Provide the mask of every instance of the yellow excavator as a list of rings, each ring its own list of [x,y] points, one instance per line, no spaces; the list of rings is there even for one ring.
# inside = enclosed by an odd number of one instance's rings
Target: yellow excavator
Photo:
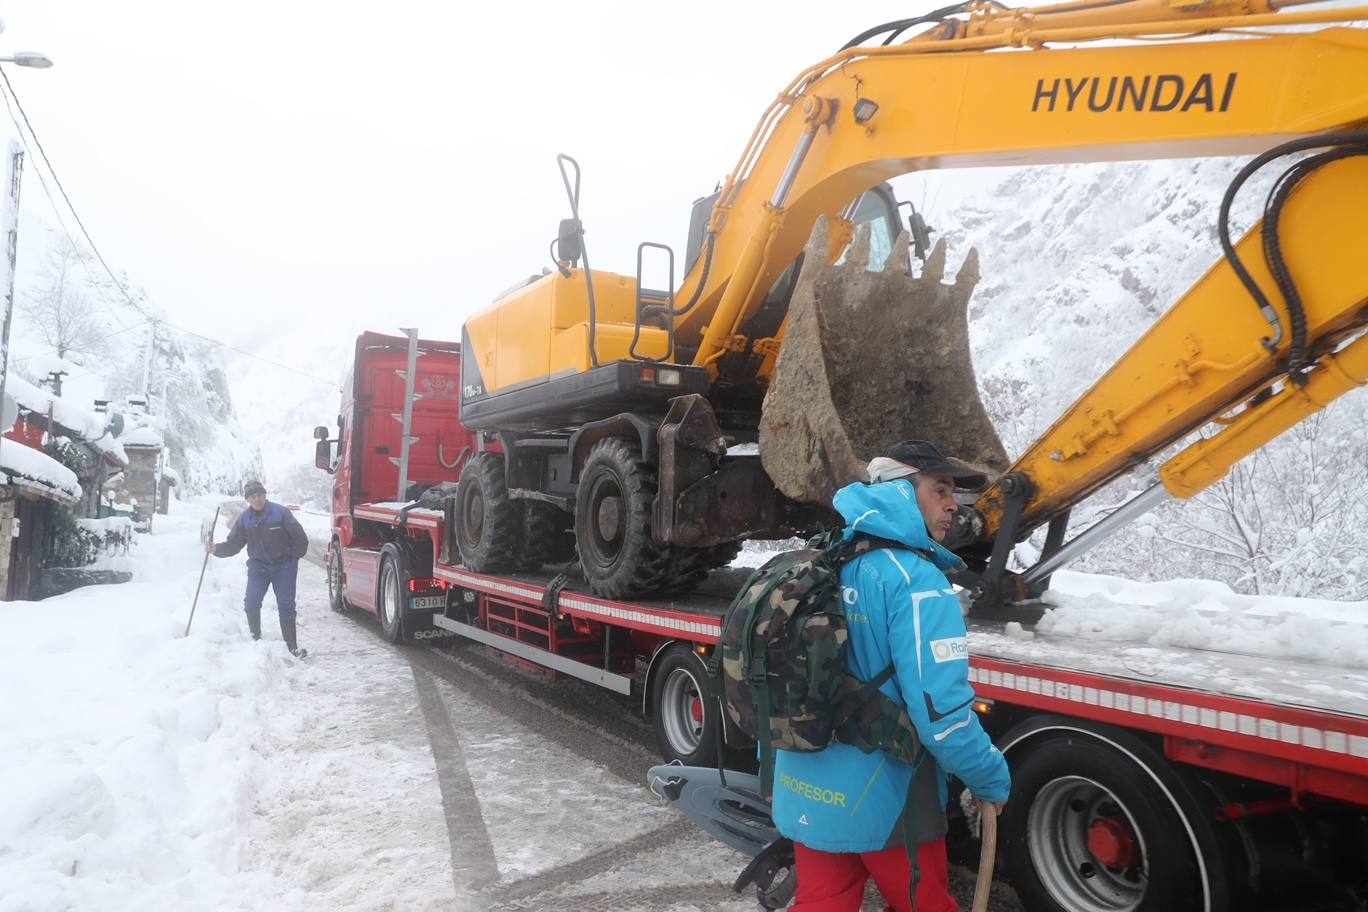
[[[1039,589],[1053,571],[1165,497],[1190,498],[1220,478],[1240,459],[1368,378],[1368,30],[1368,7],[1299,9],[1302,0],[1086,0],[1028,9],[975,0],[872,28],[794,78],[769,106],[720,191],[696,204],[682,281],[675,288],[673,252],[657,244],[639,247],[636,277],[591,270],[579,212],[579,165],[563,155],[560,164],[572,210],[551,246],[554,268],[506,292],[463,326],[462,419],[486,444],[460,478],[455,530],[463,561],[474,570],[507,570],[577,554],[591,590],[608,598],[681,591],[735,555],[740,540],[808,532],[827,522],[831,491],[862,476],[862,466],[882,446],[898,438],[926,438],[990,471],[993,483],[960,516],[952,544],[976,572],[976,592],[983,601],[1015,601]],[[928,251],[925,226],[914,212],[905,229],[886,180],[921,169],[1253,154],[1227,190],[1215,228],[1222,248],[1216,264],[1090,389],[1011,465],[978,397],[967,341],[966,306],[979,272],[973,252],[948,282],[943,243]],[[1147,461],[1157,464],[1159,483],[1068,541],[1069,509],[1110,481]],[[1260,222],[1239,239],[1230,236],[1230,206],[1251,174],[1276,169]],[[1011,546],[1048,525],[1042,560],[1020,576],[1005,572]],[[670,271],[668,289],[644,288],[642,263],[653,260]],[[926,259],[915,269],[908,242]]]

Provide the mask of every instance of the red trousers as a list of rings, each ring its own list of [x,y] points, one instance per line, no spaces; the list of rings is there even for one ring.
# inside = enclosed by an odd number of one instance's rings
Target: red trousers
[[[864,853],[833,853],[813,850],[795,842],[795,864],[798,883],[794,903],[789,912],[858,912],[862,903],[867,879],[872,876],[889,907],[896,912],[912,912],[909,896],[911,867],[904,847]],[[918,846],[919,882],[916,897],[916,912],[958,912],[959,906],[948,892],[948,871],[945,839],[941,838]]]

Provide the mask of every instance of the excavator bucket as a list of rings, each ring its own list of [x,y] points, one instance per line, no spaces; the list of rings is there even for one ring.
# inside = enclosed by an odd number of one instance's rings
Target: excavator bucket
[[[976,252],[971,249],[952,285],[943,283],[946,244],[938,242],[918,277],[911,276],[906,235],[900,236],[882,271],[869,271],[869,238],[867,225],[858,230],[843,264],[828,265],[828,226],[824,217],[815,225],[791,300],[782,344],[763,407],[759,441],[763,467],[780,490],[795,501],[829,504],[834,491],[848,483],[868,480],[864,465],[894,441],[921,438],[996,478],[1008,465],[1008,457],[980,399],[968,342],[967,305],[979,277]]]

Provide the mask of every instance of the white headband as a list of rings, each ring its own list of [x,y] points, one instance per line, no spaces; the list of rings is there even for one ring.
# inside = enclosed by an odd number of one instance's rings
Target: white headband
[[[866,468],[871,483],[880,483],[906,477],[920,473],[920,469],[890,458],[880,456],[871,460]]]

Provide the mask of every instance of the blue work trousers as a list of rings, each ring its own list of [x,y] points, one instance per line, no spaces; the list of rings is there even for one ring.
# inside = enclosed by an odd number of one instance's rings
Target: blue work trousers
[[[296,587],[298,560],[272,562],[250,559],[247,561],[248,579],[244,601],[245,611],[248,617],[259,619],[263,600],[269,587],[274,590],[281,622],[293,622],[296,614]]]

